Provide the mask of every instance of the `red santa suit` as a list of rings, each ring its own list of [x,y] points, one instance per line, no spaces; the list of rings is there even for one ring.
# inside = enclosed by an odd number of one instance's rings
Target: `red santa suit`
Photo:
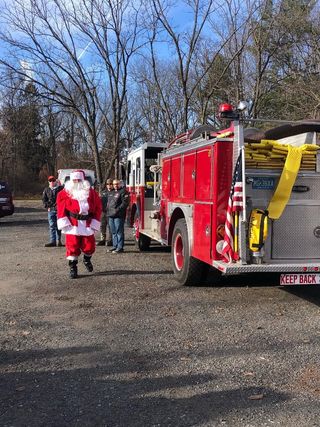
[[[76,260],[82,251],[84,255],[91,256],[95,250],[95,242],[94,233],[100,230],[100,220],[102,209],[101,201],[97,192],[90,187],[90,183],[84,180],[84,175],[83,171],[75,171],[70,174],[70,181],[67,182],[64,189],[58,193],[57,202],[57,226],[66,236],[66,255],[68,260]]]

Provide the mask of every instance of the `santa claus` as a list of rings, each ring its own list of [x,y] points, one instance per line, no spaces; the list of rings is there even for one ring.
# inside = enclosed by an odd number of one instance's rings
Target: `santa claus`
[[[100,220],[102,208],[100,198],[96,191],[90,187],[90,183],[85,178],[83,170],[75,170],[70,175],[70,180],[65,183],[64,189],[58,193],[57,202],[57,225],[59,230],[66,235],[65,246],[66,244],[66,255],[69,262],[71,278],[76,278],[78,275],[77,267],[79,254],[84,253],[83,261],[86,268],[89,272],[93,272],[93,266],[91,262],[91,257],[95,250],[95,240],[94,233],[100,230]]]

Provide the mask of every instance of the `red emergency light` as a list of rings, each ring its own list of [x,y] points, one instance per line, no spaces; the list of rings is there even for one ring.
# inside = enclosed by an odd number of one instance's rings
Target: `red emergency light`
[[[220,104],[219,107],[219,113],[229,113],[233,112],[233,106],[230,104],[224,103],[226,104]]]
[[[221,119],[229,119],[231,120],[238,119],[239,115],[239,113],[238,112],[234,110],[233,106],[230,104],[224,103],[226,104],[220,104],[219,107],[219,115]]]

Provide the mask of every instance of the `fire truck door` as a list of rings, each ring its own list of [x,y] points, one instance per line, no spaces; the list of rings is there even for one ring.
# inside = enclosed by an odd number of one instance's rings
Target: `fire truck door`
[[[178,157],[171,160],[171,180],[170,178],[171,184],[171,197],[173,200],[177,200],[180,196],[181,188],[181,156]]]
[[[196,157],[196,153],[188,153],[183,156],[183,170],[182,191],[182,195],[185,201],[186,200],[194,201],[195,195],[195,177]]]
[[[163,162],[162,175],[162,198],[166,200],[171,197],[171,175],[170,177],[171,169],[171,159],[167,159]]]
[[[199,202],[195,202],[194,209],[193,228],[194,242],[193,248],[192,255],[197,258],[204,261],[210,261],[211,241],[211,221],[212,205]]]
[[[162,173],[161,184],[162,182],[161,193],[161,202],[160,211],[162,220],[161,221],[160,231],[162,239],[167,240],[168,236],[168,211],[167,213],[168,200],[171,195],[171,159],[165,159],[163,162]]]
[[[196,194],[194,206],[193,231],[194,240],[192,253],[196,258],[210,263],[211,251],[211,244],[212,212],[212,176],[212,155],[213,151],[211,146],[209,146],[197,151],[196,166]]]

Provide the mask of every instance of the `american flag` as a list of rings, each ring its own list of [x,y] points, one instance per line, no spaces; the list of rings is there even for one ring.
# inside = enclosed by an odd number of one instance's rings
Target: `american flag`
[[[231,187],[229,196],[228,203],[225,226],[225,232],[224,241],[222,249],[222,254],[228,262],[239,259],[239,254],[234,251],[234,238],[235,234],[234,223],[234,217],[235,213],[242,211],[243,207],[243,198],[242,175],[242,164],[241,160],[242,156],[240,151],[240,153],[236,163]]]

